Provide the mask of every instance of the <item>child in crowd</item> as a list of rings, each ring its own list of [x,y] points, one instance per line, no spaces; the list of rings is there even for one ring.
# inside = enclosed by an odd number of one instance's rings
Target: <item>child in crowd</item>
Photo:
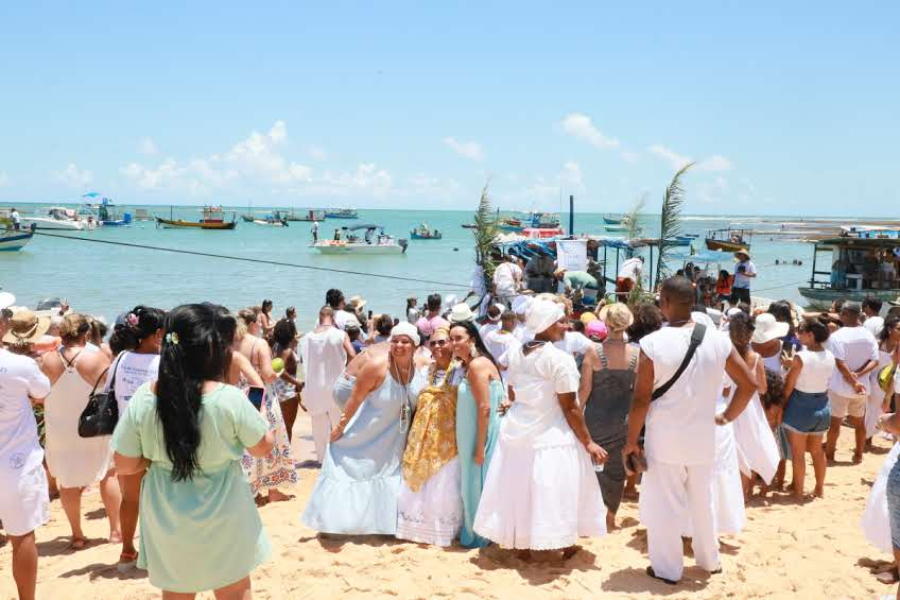
[[[784,479],[786,467],[786,460],[790,459],[790,446],[781,425],[784,405],[784,380],[782,376],[772,370],[766,370],[767,391],[760,396],[765,412],[767,420],[774,434],[781,458],[771,486],[767,486],[764,482],[760,481],[760,496],[765,498],[770,488],[781,492],[784,488]]]

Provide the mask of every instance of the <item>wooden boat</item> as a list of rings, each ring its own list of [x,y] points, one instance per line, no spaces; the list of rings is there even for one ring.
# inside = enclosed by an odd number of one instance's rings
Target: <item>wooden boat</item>
[[[285,217],[286,221],[297,222],[320,222],[326,220],[326,211],[319,209],[309,209],[307,210],[297,211],[291,210]]]
[[[735,252],[742,249],[750,250],[749,235],[745,230],[725,228],[727,229],[713,230],[708,233],[705,241],[707,249],[731,252]]]
[[[404,239],[396,240],[391,236],[385,234],[383,226],[375,225],[360,225],[353,227],[342,227],[344,234],[341,239],[323,240],[312,244],[313,248],[322,254],[331,255],[399,255],[404,254],[408,246],[408,242]],[[364,237],[360,239],[355,233],[365,229]],[[377,230],[378,236],[374,236]]]
[[[876,233],[867,228],[854,227],[854,231],[844,228],[840,237],[828,238],[813,242],[814,246],[810,280],[807,286],[797,288],[799,292],[815,309],[827,310],[835,299],[861,301],[869,296],[892,302],[900,300],[900,282],[895,266],[894,249],[900,245],[900,234],[887,232],[881,227]]]
[[[554,228],[544,227],[539,228],[537,227],[527,227],[523,229],[522,233],[525,237],[534,238],[550,238],[564,235],[564,230],[559,227]]]
[[[211,230],[232,230],[236,228],[237,224],[235,220],[229,221],[224,221],[224,212],[222,208],[217,206],[206,206],[203,210],[203,218],[199,222],[179,220],[173,218],[167,219],[156,216],[157,227],[170,228],[181,228]]]
[[[332,208],[330,209],[326,209],[325,214],[325,218],[336,219],[358,219],[358,214],[356,209],[348,208]]]
[[[241,219],[245,222],[249,223],[253,223],[256,219],[256,217],[251,214],[242,214]]]
[[[438,240],[442,239],[442,233],[438,230],[429,228],[426,223],[422,223],[417,227],[410,231],[410,236],[412,240]]]
[[[628,225],[618,224],[608,224],[604,225],[604,229],[608,232],[628,232]]]
[[[621,218],[617,219],[611,218],[604,216],[603,219],[605,225],[619,225],[623,223],[623,219]]]
[[[18,230],[13,229],[11,222],[0,223],[0,225],[5,225],[5,230],[0,231],[0,251],[5,252],[19,251],[30,242],[34,235],[34,227],[28,228],[21,228]]]

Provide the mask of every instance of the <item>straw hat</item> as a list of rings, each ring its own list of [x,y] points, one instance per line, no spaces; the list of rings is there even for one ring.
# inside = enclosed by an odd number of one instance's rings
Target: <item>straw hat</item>
[[[30,344],[36,342],[47,332],[50,327],[50,319],[45,317],[40,318],[33,312],[29,310],[23,310],[13,315],[9,322],[9,329],[2,339],[4,343],[13,345]]]
[[[347,305],[347,307],[353,310],[359,310],[363,308],[368,302],[360,296],[352,296]]]
[[[748,260],[752,259],[751,255],[748,249],[744,248],[745,249],[740,249],[734,252],[735,257],[737,257],[740,255],[745,255]]]
[[[471,322],[475,320],[475,316],[468,304],[462,303],[454,305],[449,315],[449,321],[452,323]]]
[[[764,313],[757,316],[755,320],[755,329],[751,341],[757,344],[762,344],[786,336],[790,328],[790,324],[776,321],[775,316],[768,313]]]

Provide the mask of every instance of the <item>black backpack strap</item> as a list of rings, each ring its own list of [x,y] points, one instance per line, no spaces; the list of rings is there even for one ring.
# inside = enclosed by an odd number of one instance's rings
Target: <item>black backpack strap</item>
[[[688,349],[683,361],[673,376],[664,384],[653,392],[651,400],[655,400],[663,396],[677,381],[686,369],[694,356],[698,347],[701,345],[706,332],[706,325],[697,322],[692,333]]]
[[[121,361],[127,353],[124,351],[116,357],[112,366],[113,371],[105,387],[107,393],[115,394],[115,377]],[[94,393],[103,377],[103,375],[101,375],[94,387]],[[110,367],[109,367],[104,371],[104,375],[109,371]]]

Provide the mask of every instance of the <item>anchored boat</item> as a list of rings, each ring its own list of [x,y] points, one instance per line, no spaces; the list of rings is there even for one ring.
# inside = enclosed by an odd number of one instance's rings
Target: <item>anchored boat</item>
[[[0,251],[4,252],[19,251],[30,242],[34,235],[34,225],[28,228],[14,229],[12,221],[5,218],[0,218],[0,247]]]
[[[237,224],[232,214],[232,221],[224,221],[224,210],[218,206],[206,206],[203,210],[203,218],[197,222],[193,221],[177,220],[170,216],[170,219],[164,219],[160,217],[156,216],[157,227],[168,228],[181,228],[211,230],[232,230],[236,228]]]
[[[726,228],[726,229],[713,230],[708,233],[705,241],[706,245],[709,250],[719,250],[729,252],[735,252],[742,249],[750,250],[750,245],[749,241],[750,236],[747,230]]]
[[[33,216],[22,216],[21,221],[22,225],[28,227],[34,226],[37,230],[57,230],[80,231],[85,229],[85,223],[79,219],[75,210],[69,208],[58,206],[48,208],[44,215],[37,214]]]
[[[439,230],[430,228],[426,223],[422,223],[411,231],[410,234],[411,239],[416,240],[438,240],[442,239],[442,234]]]
[[[332,208],[330,209],[326,209],[325,214],[326,218],[335,219],[358,219],[358,214],[356,209],[348,208]]]
[[[620,225],[624,222],[622,218],[617,219],[604,216],[603,219],[605,225]]]
[[[385,255],[394,254],[399,255],[405,253],[408,243],[405,239],[397,240],[391,236],[385,234],[383,226],[370,224],[351,227],[342,227],[343,235],[338,232],[333,240],[323,240],[312,244],[313,248],[322,254],[333,255]],[[361,231],[365,231],[361,239],[357,233]]]

